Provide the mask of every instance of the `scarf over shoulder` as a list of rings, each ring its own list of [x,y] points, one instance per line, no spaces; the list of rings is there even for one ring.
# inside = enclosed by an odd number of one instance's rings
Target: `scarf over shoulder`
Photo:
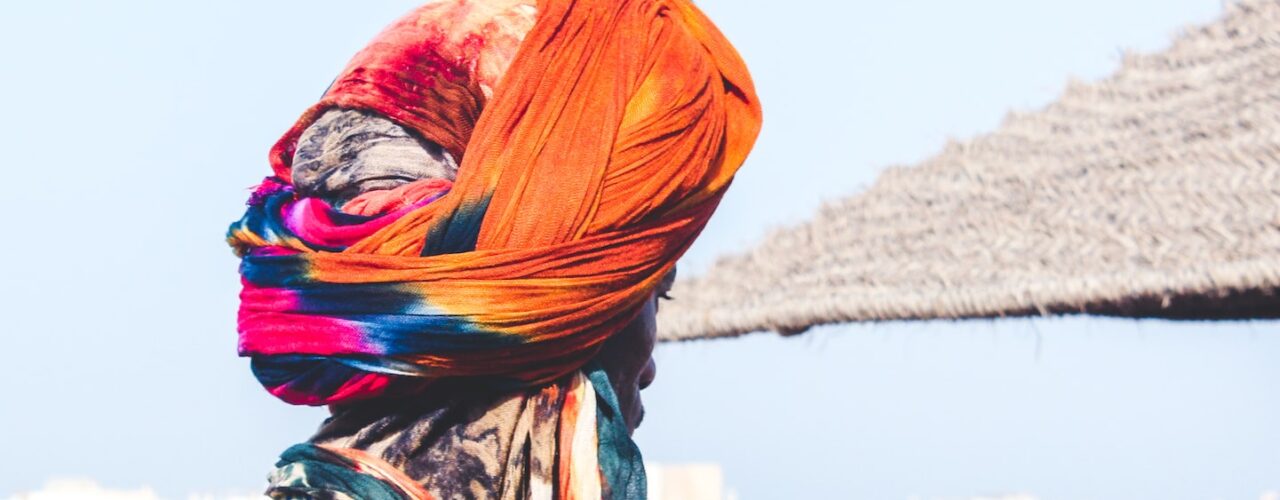
[[[452,27],[466,25],[477,14],[457,0],[428,3],[392,25],[370,44],[271,151],[273,174],[254,193],[245,216],[231,227],[227,238],[243,261],[239,352],[252,358],[255,375],[276,396],[292,404],[325,405],[422,392],[445,380],[469,380],[511,390],[552,390],[545,400],[560,429],[527,445],[558,450],[552,478],[519,478],[511,484],[525,496],[643,498],[643,472],[603,373],[586,368],[604,342],[635,317],[641,305],[705,225],[755,140],[762,118],[751,80],[740,57],[712,24],[688,0],[541,0],[536,19],[502,71],[485,59],[493,24],[473,23],[479,32],[461,36]],[[414,201],[376,215],[354,215],[293,192],[289,164],[303,129],[333,107],[375,112],[443,147],[460,162],[456,182],[419,190]],[[290,450],[296,462],[377,471],[380,467],[351,450]],[[402,498],[431,497],[388,472],[375,477]]]

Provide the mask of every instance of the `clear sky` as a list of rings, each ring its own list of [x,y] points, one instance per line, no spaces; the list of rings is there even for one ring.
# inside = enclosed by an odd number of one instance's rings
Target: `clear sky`
[[[380,26],[417,4],[412,0],[291,0],[214,2],[45,0],[8,6],[0,20],[1,95],[8,96],[0,129],[7,228],[0,251],[0,293],[6,374],[0,382],[0,498],[59,477],[89,478],[116,489],[154,488],[166,497],[258,491],[278,451],[309,436],[324,414],[320,410],[288,407],[265,394],[235,354],[236,261],[222,242],[225,226],[240,215],[248,188],[267,173],[266,150]],[[728,483],[743,500],[786,498],[956,498],[1018,491],[1050,499],[1094,498],[1251,499],[1280,487],[1280,323],[1215,324],[1068,318],[841,326],[786,340],[771,335],[660,347],[658,381],[648,394],[649,418],[636,436],[650,461],[721,463]],[[825,200],[862,190],[884,166],[923,160],[949,140],[993,129],[1008,109],[1031,109],[1051,101],[1071,78],[1096,79],[1115,69],[1122,49],[1157,50],[1183,25],[1210,20],[1220,12],[1219,0],[904,0],[896,2],[705,0],[700,3],[740,49],[756,77],[767,118],[759,146],[703,238],[682,265],[694,274],[717,256],[760,240],[769,228],[800,221]]]

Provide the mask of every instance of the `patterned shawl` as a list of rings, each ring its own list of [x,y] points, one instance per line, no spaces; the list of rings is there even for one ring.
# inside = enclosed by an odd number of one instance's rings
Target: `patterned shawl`
[[[392,25],[354,59],[317,105],[308,111],[272,150],[273,175],[253,194],[245,217],[230,228],[228,239],[241,258],[240,354],[252,357],[255,374],[271,393],[292,404],[324,405],[426,394],[462,379],[477,392],[522,394],[509,429],[506,456],[490,477],[493,496],[539,498],[643,498],[643,471],[603,371],[587,366],[605,340],[625,326],[706,223],[758,134],[761,113],[746,67],[715,27],[687,0],[546,0],[538,3],[536,22],[513,45],[502,25],[519,24],[525,3],[517,0],[447,1],[429,3]],[[300,134],[327,109],[358,109],[383,115],[443,148],[460,161],[456,183],[422,190],[414,201],[376,215],[353,215],[293,191],[290,165]],[[432,497],[424,478],[408,478],[384,457],[337,445],[311,445],[287,452],[281,470],[311,468],[301,477],[322,478],[321,471],[359,470],[403,499]],[[338,491],[346,476],[319,486],[302,484],[297,491]]]

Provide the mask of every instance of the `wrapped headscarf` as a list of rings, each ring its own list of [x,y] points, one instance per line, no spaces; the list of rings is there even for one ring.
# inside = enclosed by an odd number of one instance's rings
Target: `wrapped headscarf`
[[[530,438],[528,446],[559,448],[554,484],[544,489],[557,498],[635,498],[643,493],[643,471],[633,444],[625,434],[608,379],[588,365],[604,342],[628,323],[707,222],[759,132],[760,110],[746,66],[716,28],[688,0],[547,0],[538,2],[536,20],[522,37],[501,29],[531,19],[524,1],[443,1],[429,3],[392,25],[357,56],[319,102],[305,114],[272,150],[273,175],[255,192],[245,217],[230,228],[229,241],[242,258],[243,293],[239,316],[240,354],[252,357],[255,375],[275,395],[293,404],[334,404],[428,391],[437,384],[461,380],[512,390],[543,387],[545,412],[558,416],[553,442]],[[321,115],[334,107],[381,114],[443,148],[460,162],[454,185],[420,190],[419,198],[385,213],[354,215],[293,191],[290,167],[300,134]],[[292,454],[303,462],[377,470],[379,465],[351,452],[305,450]],[[542,485],[513,485],[535,498]]]

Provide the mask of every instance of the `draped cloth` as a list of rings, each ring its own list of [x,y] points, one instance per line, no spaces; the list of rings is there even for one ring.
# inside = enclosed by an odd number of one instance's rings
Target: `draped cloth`
[[[550,450],[567,461],[546,468],[556,483],[540,494],[519,470],[533,470],[534,453],[514,452],[503,473],[519,496],[557,498],[643,498],[643,472],[602,369],[584,369],[606,340],[625,326],[703,228],[755,140],[762,117],[750,78],[737,53],[702,13],[686,0],[548,0],[537,3],[537,17],[499,79],[485,70],[486,38],[457,35],[444,28],[464,21],[441,18],[440,5],[460,2],[432,2],[393,24],[353,60],[316,106],[310,109],[272,150],[273,175],[253,194],[246,215],[229,230],[228,239],[241,258],[240,354],[252,357],[255,374],[271,393],[292,404],[326,405],[427,393],[448,381],[466,380],[497,391],[533,391],[533,413],[556,422],[549,439],[527,429],[513,441],[523,448]],[[375,112],[442,146],[460,161],[457,180],[446,190],[425,188],[423,198],[385,213],[354,215],[295,193],[290,184],[290,162],[302,131],[326,110],[340,107]],[[354,463],[352,456],[309,450],[297,463]]]
[[[339,410],[307,444],[299,445],[284,454],[272,479],[271,496],[279,498],[369,497],[370,483],[397,494],[387,498],[450,498],[514,500],[528,498],[645,498],[643,470],[630,468],[639,458],[624,429],[592,416],[608,415],[609,400],[592,396],[597,384],[609,384],[591,369],[592,375],[577,374],[567,383],[501,394],[464,387],[438,388],[430,398],[406,398],[366,403]],[[602,471],[618,481],[602,482]]]

